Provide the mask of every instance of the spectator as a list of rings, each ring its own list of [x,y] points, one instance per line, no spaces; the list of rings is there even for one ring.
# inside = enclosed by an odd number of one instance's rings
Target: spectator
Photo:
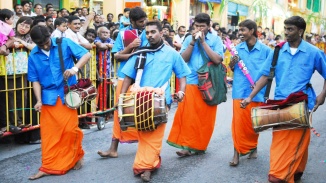
[[[44,16],[40,15],[42,16],[36,16],[33,22],[33,26],[38,25],[46,26],[46,22]]]
[[[120,24],[121,18],[123,15],[122,13],[121,13],[119,14],[118,15],[118,22],[116,22]],[[120,25],[119,24],[119,26],[120,26]],[[119,27],[118,26],[118,28],[119,28]]]
[[[93,27],[94,25],[96,32],[97,30],[100,26],[102,26],[101,22],[100,24],[100,15],[98,14],[94,16],[94,20]]]
[[[53,7],[49,7],[47,8],[46,9],[46,15],[44,16],[53,16],[54,8]]]
[[[306,34],[306,38],[305,36],[307,42],[311,44],[313,44],[312,41],[312,34]]]
[[[172,29],[170,29],[169,37],[173,40],[175,36],[176,35],[174,30]]]
[[[70,14],[70,16],[79,16],[78,12],[76,11],[72,11]]]
[[[36,45],[32,40],[29,34],[33,23],[33,20],[29,17],[23,16],[25,17],[21,17],[18,21],[15,30],[16,28],[16,36],[14,37],[15,43],[15,47],[18,48],[19,44],[21,44],[26,48],[29,50],[32,50]]]
[[[162,37],[164,41],[164,43],[167,45],[171,45],[169,46],[173,47],[173,43],[171,38],[169,37],[170,31],[170,27],[166,26],[164,26],[163,29],[163,37]]]
[[[153,15],[153,20],[156,21],[160,21],[158,17],[158,15]]]
[[[23,10],[22,16],[23,14],[23,16],[27,16],[32,17],[37,15],[33,12],[31,12],[31,7],[29,3],[29,1],[22,1],[21,6],[22,4]]]
[[[92,28],[88,29],[87,30],[85,34],[85,38],[90,42],[88,43],[93,44],[95,40],[95,39],[97,36],[95,29],[90,29]]]
[[[53,24],[53,20],[52,16],[48,16],[45,18],[46,24],[46,25],[50,33],[51,33],[51,35],[54,30],[55,29]]]
[[[220,28],[219,23],[216,23],[216,22],[212,24],[212,27],[217,33],[219,29]]]
[[[43,15],[42,5],[38,3],[34,5],[34,11],[37,17],[38,14],[39,15]]]
[[[81,14],[80,19],[85,19],[85,21],[88,14],[88,9],[85,7],[83,7],[81,11]]]
[[[69,11],[65,8],[63,8],[60,10],[61,14],[62,17],[69,16]]]
[[[58,11],[54,9],[52,15],[53,18],[62,17],[63,17],[60,12],[60,10],[58,13]]]
[[[54,26],[56,28],[51,35],[51,37],[66,37],[65,32],[67,29],[67,20],[65,18],[59,17],[61,18],[57,18],[55,21]]]
[[[78,13],[78,17],[81,17],[82,15],[82,9],[80,8],[76,8],[76,12]]]
[[[114,15],[112,13],[108,13],[107,16],[107,23],[114,23],[113,20]]]
[[[23,8],[20,4],[16,4],[14,7],[15,15],[14,13],[14,18],[13,27],[16,27],[16,23],[19,19],[20,18],[24,15],[22,15],[23,11]]]
[[[130,26],[130,20],[129,16],[130,12],[130,8],[125,8],[124,11],[124,15],[121,17],[120,22],[120,29],[121,29],[128,26],[129,24]]]
[[[53,4],[49,3],[47,3],[45,7],[47,9],[49,7],[53,7]]]
[[[70,16],[68,22],[68,29],[66,31],[66,37],[70,39],[76,43],[81,45],[83,47],[89,50],[93,49],[92,48],[92,45],[90,44],[89,43],[79,32],[81,26],[79,17],[75,16]]]
[[[180,26],[178,29],[178,35],[177,33],[174,37],[174,43],[173,41],[174,48],[175,46],[177,50],[180,50],[182,46],[182,43],[185,38],[186,28],[185,26]]]

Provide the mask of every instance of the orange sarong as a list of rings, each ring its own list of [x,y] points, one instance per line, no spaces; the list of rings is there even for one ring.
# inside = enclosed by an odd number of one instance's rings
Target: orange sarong
[[[242,156],[247,154],[253,151],[257,148],[258,140],[259,135],[256,133],[254,131],[251,120],[251,108],[256,107],[261,105],[261,103],[259,102],[252,102],[244,109],[239,107],[242,100],[238,99],[234,99],[233,102],[233,108],[232,129],[232,135],[234,147],[237,152]]]
[[[115,110],[114,113],[114,118],[113,131],[113,135],[112,140],[119,140],[120,143],[129,143],[138,142],[137,131],[135,128],[127,128],[127,130],[126,131],[122,131],[120,127],[119,119],[117,110]],[[116,104],[118,101],[119,97],[122,87],[123,80],[118,80],[118,82],[116,90]]]
[[[145,132],[139,131],[138,134],[138,147],[133,167],[134,174],[137,175],[142,173],[147,170],[152,171],[160,167],[161,163],[161,159],[160,154],[162,146],[162,142],[166,125],[166,123],[163,123],[158,126],[156,130],[149,132]]]
[[[211,138],[212,134],[214,130],[217,108],[217,106],[211,106],[206,104],[203,100],[201,94],[196,85],[186,84],[186,90],[184,100],[178,104],[177,110],[175,114],[173,125],[168,138],[167,143],[172,146],[182,149],[189,150],[195,152],[202,152],[206,150]]]
[[[84,156],[84,152],[82,146],[83,132],[79,129],[78,125],[78,121],[77,110],[68,108],[65,104],[62,103],[59,97],[58,98],[55,106],[43,105],[40,118],[41,143],[42,159],[42,165],[39,170],[49,174],[54,174],[61,175],[67,173],[70,169],[74,167],[77,162]]]
[[[293,183],[296,176],[300,178],[305,169],[308,157],[308,148],[310,141],[310,129],[297,129],[278,131],[273,132],[272,142],[270,150],[270,161],[269,182],[277,182],[277,179],[284,181],[288,183]]]

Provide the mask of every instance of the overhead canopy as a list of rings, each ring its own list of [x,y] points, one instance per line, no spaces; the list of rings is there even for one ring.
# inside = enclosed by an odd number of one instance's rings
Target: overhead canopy
[[[239,14],[239,16],[248,16],[248,8],[249,10],[248,6],[246,6],[232,2],[228,2],[228,15],[235,16],[237,16],[237,11]]]
[[[199,2],[203,2],[204,3],[206,2],[219,3],[220,5],[221,1],[221,0],[199,0]]]

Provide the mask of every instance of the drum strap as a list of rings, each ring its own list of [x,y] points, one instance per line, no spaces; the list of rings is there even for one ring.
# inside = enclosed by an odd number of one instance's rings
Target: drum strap
[[[60,63],[62,73],[64,73],[64,64],[62,50],[61,44],[62,42],[62,37],[58,38],[60,37],[56,38],[56,43],[58,44],[58,48]]]
[[[271,90],[271,86],[273,79],[275,75],[275,66],[276,66],[279,54],[279,52],[282,47],[285,43],[286,42],[282,42],[280,43],[275,47],[272,61],[270,71],[268,78],[267,86],[266,89],[264,97],[264,98],[266,102],[269,98],[270,90]]]

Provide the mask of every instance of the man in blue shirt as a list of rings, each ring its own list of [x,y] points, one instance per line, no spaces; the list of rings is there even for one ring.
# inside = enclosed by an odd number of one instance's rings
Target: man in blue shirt
[[[245,109],[240,108],[241,101],[249,95],[252,90],[250,83],[237,63],[241,61],[233,57],[232,61],[229,66],[234,72],[234,77],[232,93],[233,103],[232,135],[234,147],[234,153],[233,160],[228,164],[231,166],[237,166],[239,162],[239,155],[243,156],[249,154],[248,159],[257,157],[258,134],[253,131],[251,120],[251,108],[259,106],[264,102],[264,95],[265,89],[261,90],[257,96],[253,100],[250,106]],[[245,65],[250,75],[253,79],[258,78],[259,70],[263,65],[271,50],[271,49],[257,40],[257,24],[253,21],[248,19],[239,23],[239,36],[242,42],[236,48],[238,55]]]
[[[62,38],[62,44],[64,67],[64,73],[62,70],[59,55],[58,46],[56,42],[56,38],[52,38],[46,27],[42,26],[34,26],[30,33],[32,40],[38,45],[30,52],[28,63],[28,80],[32,83],[34,92],[37,102],[34,107],[36,111],[41,112],[40,122],[41,128],[42,165],[37,173],[29,178],[33,180],[50,174],[60,175],[64,174],[71,169],[80,169],[82,165],[82,161],[84,154],[82,147],[83,132],[78,128],[78,121],[77,110],[68,108],[64,103],[64,91],[65,79],[69,85],[76,84],[76,75],[79,69],[88,62],[91,56],[87,50],[68,39]],[[78,61],[75,66],[72,57],[73,55]]]
[[[190,72],[190,71],[180,54],[171,47],[164,44],[162,37],[163,33],[161,23],[157,21],[151,21],[146,24],[146,35],[150,45],[149,49],[159,49],[154,52],[146,52],[146,60],[139,86],[144,87],[162,88],[168,83],[173,71],[179,80],[180,82],[180,91],[176,94],[180,102],[183,101],[186,83],[186,77]],[[161,151],[166,123],[163,123],[158,126],[156,130],[150,132],[148,131],[137,131],[138,142],[138,148],[133,166],[134,174],[136,175],[141,174],[142,180],[146,182],[150,181],[151,172],[160,167],[161,163],[160,151]],[[130,58],[124,67],[122,71],[126,76],[123,82],[121,93],[126,93],[131,84],[132,80],[136,78],[137,70],[135,69],[135,65],[137,58],[144,58],[140,56],[135,55]],[[172,101],[169,84],[164,91],[167,106],[171,105]]]
[[[120,25],[119,29],[122,29],[130,25],[130,19],[129,14],[130,16],[130,10],[131,12],[130,8],[125,8],[124,11],[124,15],[121,17],[120,21]]]
[[[211,106],[205,103],[198,88],[198,75],[196,71],[205,63],[204,59],[202,56],[201,52],[211,61],[215,64],[220,64],[223,59],[223,45],[221,39],[209,32],[210,26],[210,18],[208,14],[200,13],[195,18],[194,26],[195,30],[192,32],[192,36],[188,36],[183,43],[181,50],[181,54],[191,71],[191,74],[187,75],[187,82],[185,98],[183,102],[179,103],[178,108],[175,115],[173,124],[167,143],[172,146],[182,149],[183,150],[175,152],[180,156],[186,156],[191,155],[193,151],[197,154],[203,154],[206,150],[214,129],[217,109],[217,106]]]
[[[114,58],[119,62],[118,75],[118,83],[116,89],[116,103],[119,97],[122,85],[123,80],[126,75],[121,71],[126,63],[132,52],[136,49],[141,46],[146,46],[148,43],[144,29],[145,27],[145,23],[147,16],[145,12],[139,7],[135,7],[130,10],[131,25],[130,25],[119,32],[119,33],[112,49],[112,53],[115,53]],[[132,128],[126,131],[122,131],[119,123],[118,112],[114,110],[114,120],[112,140],[110,147],[107,151],[101,152],[103,151],[98,151],[98,154],[102,157],[109,157],[113,158],[118,157],[117,151],[119,142],[124,143],[130,143],[137,142],[137,131]],[[131,34],[135,34],[134,40],[130,41],[131,43],[126,45],[124,44],[128,38],[125,35],[125,31],[132,31]]]
[[[291,93],[295,93],[301,91],[307,94],[308,98],[308,108],[313,111],[317,110],[318,106],[324,104],[326,93],[326,63],[325,54],[320,50],[302,39],[306,28],[306,22],[302,17],[294,16],[284,20],[285,37],[287,41],[279,51],[279,55],[275,69],[275,74],[276,86],[274,95],[276,100],[282,100],[288,97]],[[310,140],[310,132],[309,128],[277,131],[273,131],[273,138],[270,150],[270,159],[269,182],[289,182],[291,183],[299,181],[304,172],[308,157],[308,148]],[[247,106],[261,89],[267,84],[273,55],[272,52],[268,57],[261,71],[261,77],[256,83],[255,87],[248,97],[242,101],[241,105],[243,108]],[[323,90],[317,97],[313,89],[309,84],[312,74],[317,70],[324,79]]]

